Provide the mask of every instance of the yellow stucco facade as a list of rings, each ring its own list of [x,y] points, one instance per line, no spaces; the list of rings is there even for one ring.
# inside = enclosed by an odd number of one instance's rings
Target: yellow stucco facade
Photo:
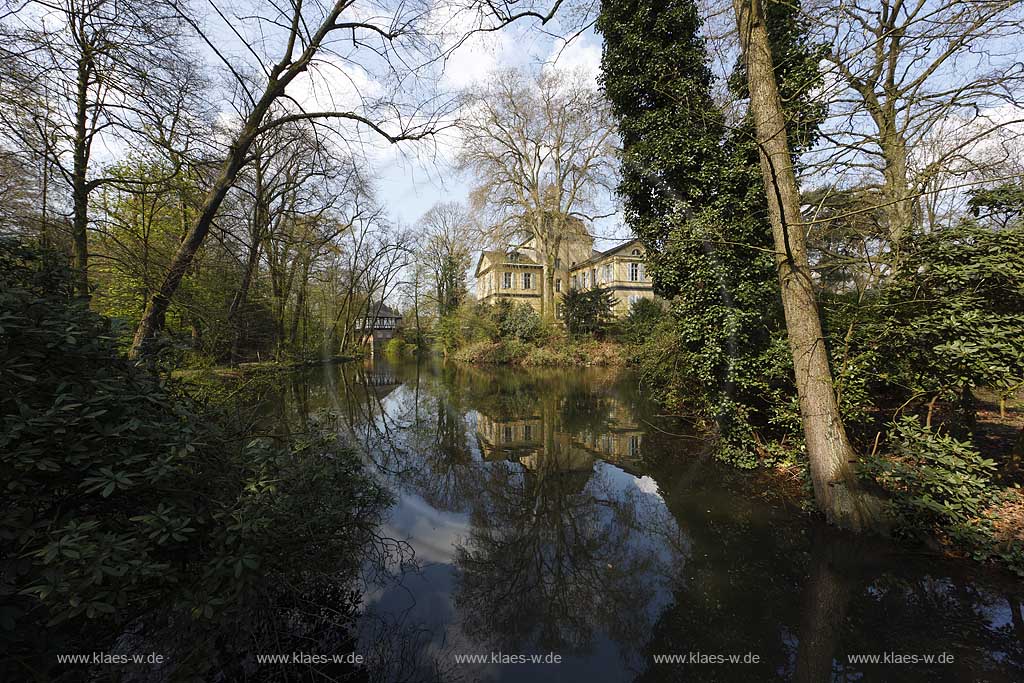
[[[601,253],[593,249],[593,239],[588,235],[582,234],[563,240],[555,263],[553,285],[556,307],[562,294],[570,288],[589,289],[598,286],[610,289],[617,301],[615,311],[617,315],[625,315],[634,301],[641,298],[654,299],[653,287],[645,267],[645,250],[638,240],[633,240]],[[502,298],[527,303],[541,313],[545,270],[543,259],[533,238],[524,243],[501,250],[489,250],[481,253],[475,273],[476,294],[479,300],[492,305]]]

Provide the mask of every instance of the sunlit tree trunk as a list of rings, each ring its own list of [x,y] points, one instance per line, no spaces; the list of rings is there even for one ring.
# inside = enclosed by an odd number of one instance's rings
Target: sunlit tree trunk
[[[856,458],[847,436],[837,403],[808,260],[803,226],[800,222],[800,200],[786,133],[784,112],[778,90],[767,31],[760,0],[734,0],[734,7],[747,73],[751,111],[755,126],[775,248],[778,273],[812,480],[817,503],[830,522],[854,530],[865,530],[878,522],[878,506],[860,490],[853,466]]]

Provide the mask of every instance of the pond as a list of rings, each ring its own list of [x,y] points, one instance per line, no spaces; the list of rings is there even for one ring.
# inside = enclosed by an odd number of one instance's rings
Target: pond
[[[360,453],[395,500],[380,535],[400,543],[405,552],[391,557],[386,572],[366,572],[354,645],[376,668],[371,677],[383,680],[550,681],[708,680],[765,681],[1024,681],[1024,616],[1020,583],[1001,574],[880,539],[860,539],[828,529],[769,493],[763,479],[710,460],[704,440],[645,401],[629,374],[607,369],[544,370],[470,367],[427,362],[390,365],[380,362],[365,366],[331,366],[289,375],[263,407],[282,429],[297,429],[318,414]]]

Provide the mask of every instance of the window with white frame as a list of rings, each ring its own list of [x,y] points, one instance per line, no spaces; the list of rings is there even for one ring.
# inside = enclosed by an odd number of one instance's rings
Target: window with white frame
[[[532,279],[532,273],[523,273],[522,276],[523,289],[527,289],[528,290],[533,288]]]
[[[509,272],[503,272],[503,289],[511,289],[513,285],[513,273]]]
[[[561,292],[561,286],[562,280],[558,277],[555,281],[555,291],[557,292]]]
[[[588,287],[588,272],[584,271],[582,275],[582,286],[584,289]]]
[[[603,280],[606,282],[611,282],[613,279],[613,266],[610,264],[606,264],[603,268]]]
[[[572,275],[571,278],[571,288],[576,289],[578,288],[578,276],[576,275]]]
[[[641,440],[640,436],[631,436],[629,439],[629,457],[638,457],[640,453],[640,448]]]
[[[638,281],[641,279],[641,275],[640,264],[635,262],[629,264],[629,277],[630,281]]]

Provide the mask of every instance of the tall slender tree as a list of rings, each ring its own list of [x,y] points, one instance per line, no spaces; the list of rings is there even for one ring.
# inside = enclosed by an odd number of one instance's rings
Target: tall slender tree
[[[418,255],[418,261],[426,268],[432,291],[430,297],[435,305],[438,317],[446,316],[459,306],[466,294],[466,273],[470,265],[473,244],[472,233],[472,222],[468,213],[463,205],[455,202],[442,202],[436,204],[421,217],[419,223],[425,234],[425,238]]]
[[[765,193],[767,199],[788,336],[812,481],[818,505],[830,521],[842,527],[858,530],[869,529],[877,523],[878,510],[870,498],[861,491],[854,468],[856,456],[847,436],[836,398],[800,214],[800,198],[787,131],[785,113],[780,95],[762,0],[733,0],[750,99],[750,111],[755,126]]]
[[[603,83],[617,118],[624,147],[620,187],[627,223],[645,243],[656,291],[670,300],[671,328],[662,330],[644,365],[644,376],[661,389],[666,402],[714,421],[718,431],[718,457],[748,468],[760,462],[760,444],[771,439],[765,432],[774,421],[772,413],[789,402],[772,400],[772,394],[791,391],[791,381],[785,375],[785,359],[777,358],[782,325],[755,147],[750,142],[748,124],[730,127],[712,95],[715,82],[701,30],[701,19],[694,0],[655,2],[648,0],[605,0],[597,27],[604,34]]]
[[[740,99],[751,98],[750,111],[736,125],[729,125],[712,97],[714,82],[701,32],[701,19],[693,0],[656,3],[642,0],[607,0],[597,26],[606,35],[603,62],[605,88],[619,122],[624,145],[623,194],[627,219],[648,246],[657,290],[671,298],[677,344],[668,345],[658,371],[670,368],[684,395],[682,402],[696,403],[703,414],[715,417],[722,438],[721,455],[740,465],[753,466],[762,440],[757,433],[779,422],[779,414],[792,394],[794,376],[785,371],[792,361],[817,499],[826,516],[844,526],[864,526],[851,464],[853,454],[839,418],[801,231],[779,227],[778,173],[788,173],[790,202],[800,211],[789,138],[799,151],[812,144],[823,109],[808,105],[809,94],[820,82],[820,49],[804,39],[805,28],[794,9],[775,2],[764,15],[758,8],[763,49],[785,55],[780,64],[749,59],[749,37],[743,43],[745,55],[727,84]],[[765,124],[763,79],[771,79],[778,112]],[[788,360],[779,352],[787,335],[792,349]],[[778,145],[773,156],[764,156],[768,137]],[[779,90],[785,94],[788,107],[784,110]]]
[[[109,0],[31,0],[25,4],[21,30],[14,32],[14,51],[6,57],[21,63],[16,67],[22,76],[14,93],[0,86],[0,122],[9,134],[23,121],[30,121],[34,134],[24,139],[38,148],[33,150],[43,163],[56,169],[69,190],[76,295],[89,297],[89,202],[95,191],[106,184],[124,181],[97,171],[94,154],[101,136],[132,142],[148,136],[169,117],[182,121],[189,117],[182,111],[190,105],[189,89],[195,85],[179,41],[180,21],[164,2],[134,3]]]

